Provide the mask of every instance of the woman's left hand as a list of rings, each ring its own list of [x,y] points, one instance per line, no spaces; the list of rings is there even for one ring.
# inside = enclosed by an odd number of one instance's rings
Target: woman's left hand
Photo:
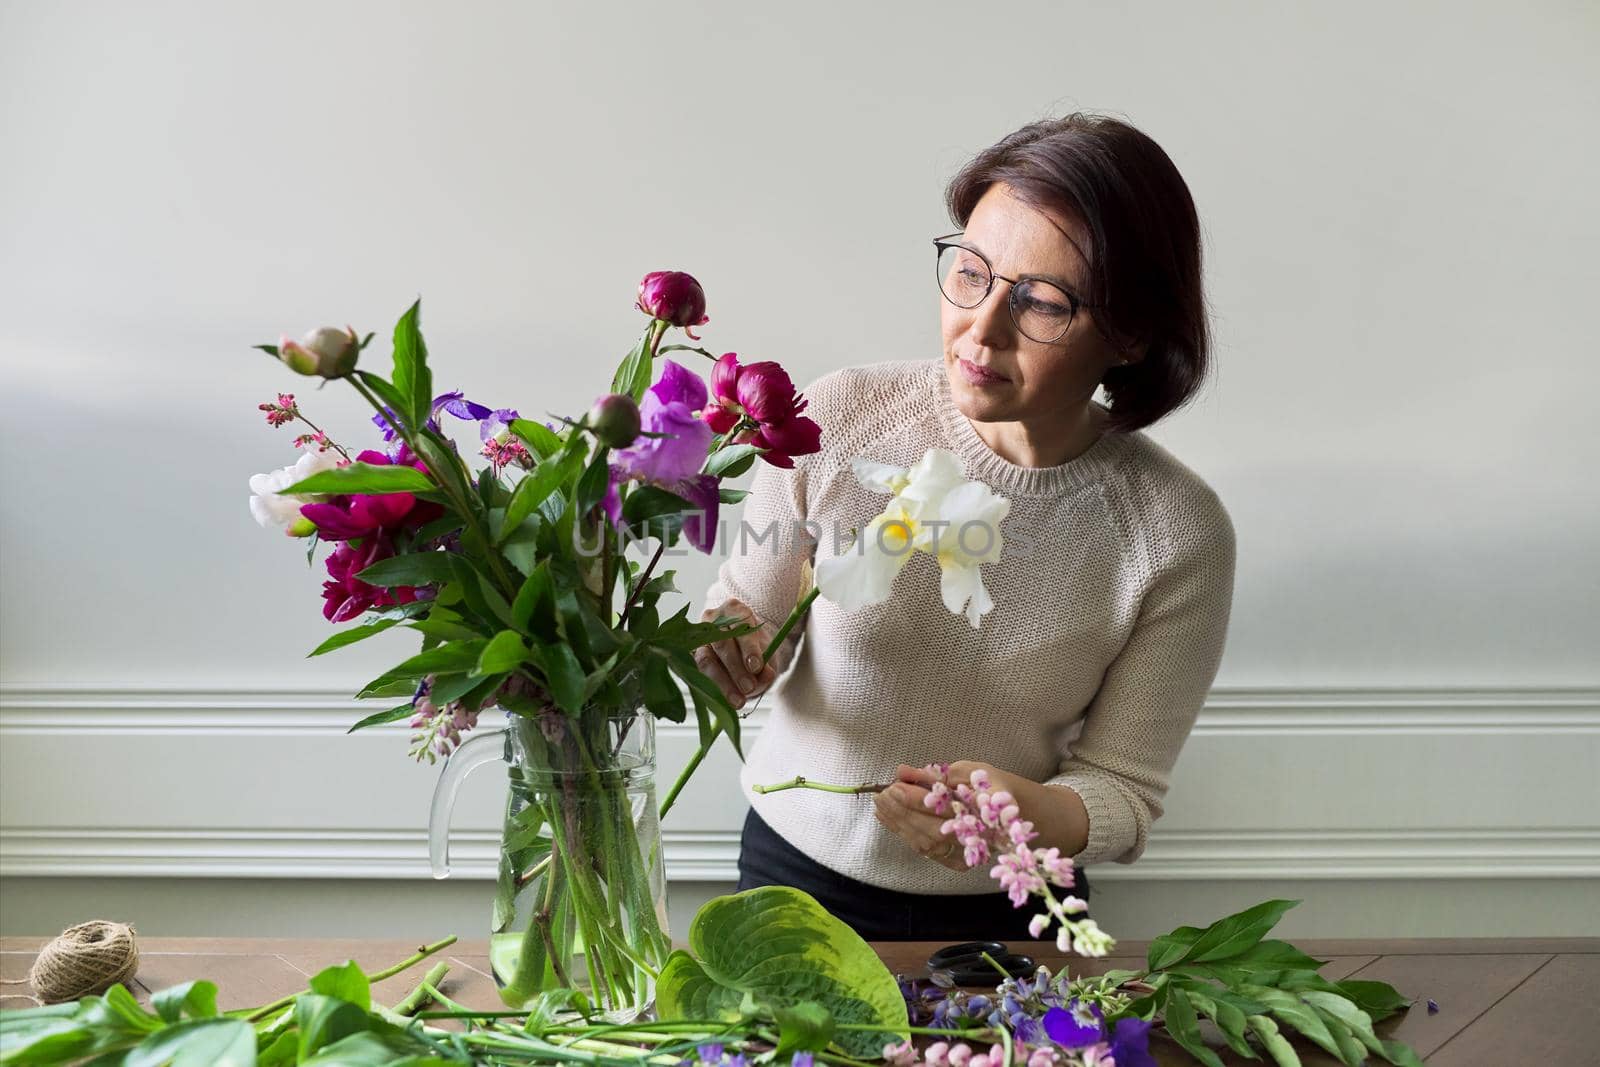
[[[939,829],[949,816],[934,813],[923,803],[938,777],[924,769],[901,764],[897,769],[895,782],[875,795],[875,816],[880,823],[903,838],[924,856],[957,872],[968,870],[961,845],[952,834],[943,834]],[[957,761],[949,765],[948,784],[952,787],[969,782],[971,773],[980,768],[987,772],[992,788],[1010,791],[1016,797],[1024,796],[1028,786],[1037,784],[984,763],[973,761]]]

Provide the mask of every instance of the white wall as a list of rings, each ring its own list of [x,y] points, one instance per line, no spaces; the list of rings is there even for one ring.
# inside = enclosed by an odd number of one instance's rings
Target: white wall
[[[432,773],[405,764],[399,732],[346,739],[347,694],[401,652],[401,638],[304,661],[326,629],[303,557],[249,520],[244,480],[291,458],[254,407],[290,381],[249,345],[331,321],[381,333],[419,292],[438,384],[534,414],[584,408],[641,326],[632,287],[647,269],[690,269],[710,293],[709,346],[782,361],[803,381],[843,364],[938,354],[929,238],[946,230],[942,185],[971,153],[1024,122],[1081,108],[1118,113],[1160,141],[1187,178],[1203,216],[1218,373],[1197,403],[1151,432],[1214,485],[1233,514],[1240,549],[1233,623],[1217,686],[1146,859],[1102,878],[1114,931],[1136,937],[1295,885],[1302,933],[1600,933],[1582,903],[1600,875],[1600,796],[1587,772],[1600,754],[1600,435],[1592,417],[1600,360],[1588,323],[1596,279],[1600,13],[1581,5],[1313,5],[811,4],[800,14],[741,3],[668,5],[48,3],[0,1],[0,829],[0,932],[48,932],[116,905],[168,932],[198,932],[194,907],[228,878],[243,932],[411,931],[421,874],[419,825]],[[740,805],[730,763],[709,768],[671,833],[680,902],[726,884]],[[305,408],[354,439],[362,409],[341,390],[298,390]],[[703,588],[711,562],[688,560],[681,585]],[[469,887],[435,888],[472,917]],[[466,828],[492,826],[489,795]]]

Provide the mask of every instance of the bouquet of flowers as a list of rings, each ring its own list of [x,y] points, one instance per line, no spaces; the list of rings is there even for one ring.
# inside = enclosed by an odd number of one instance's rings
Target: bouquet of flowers
[[[650,320],[603,395],[585,416],[542,422],[470,400],[459,390],[436,392],[415,304],[394,328],[392,372],[386,377],[360,364],[372,336],[330,327],[260,348],[299,374],[346,383],[373,407],[370,448],[335,439],[287,392],[260,406],[270,426],[302,426],[295,464],[251,479],[251,511],[260,523],[309,540],[308,558],[326,541],[323,615],[334,624],[352,623],[313,650],[319,655],[400,626],[417,632],[422,648],[366,684],[358,696],[398,702],[360,720],[352,730],[407,719],[414,730],[412,756],[430,761],[454,753],[434,809],[435,870],[443,871],[443,835],[456,779],[482,755],[505,758],[511,777],[492,925],[495,971],[510,1005],[554,987],[587,989],[600,1007],[621,1019],[641,1012],[669,949],[653,778],[653,720],[686,721],[691,703],[705,748],[724,732],[739,747],[739,720],[720,691],[693,663],[696,647],[749,631],[736,620],[691,621],[686,606],[665,619],[657,604],[673,588],[671,571],[655,572],[664,550],[682,540],[709,554],[715,543],[719,507],[744,495],[722,484],[759,460],[781,466],[819,448],[820,431],[784,369],[772,362],[742,363],[732,351],[719,357],[692,343],[663,345],[667,332],[707,323],[702,286],[683,272],[652,272],[639,285],[636,305]],[[457,746],[490,706],[505,710],[509,728]],[[664,353],[688,351],[713,361],[709,383]],[[469,452],[446,432],[464,422],[477,430]],[[649,539],[658,547],[645,563],[625,551]]]

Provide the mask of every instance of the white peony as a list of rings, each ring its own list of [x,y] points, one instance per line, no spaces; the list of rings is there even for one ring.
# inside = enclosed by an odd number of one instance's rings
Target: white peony
[[[267,473],[253,475],[248,482],[253,495],[249,501],[251,513],[262,527],[287,526],[300,518],[300,508],[303,504],[311,502],[314,498],[282,495],[282,490],[317,473],[337,467],[341,461],[339,454],[331,449],[320,451],[312,441],[295,464]]]

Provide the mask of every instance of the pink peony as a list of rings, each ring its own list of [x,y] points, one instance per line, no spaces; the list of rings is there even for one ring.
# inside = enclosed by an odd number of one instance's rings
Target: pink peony
[[[811,419],[801,414],[809,403],[795,389],[787,372],[776,362],[766,361],[741,366],[735,353],[729,352],[719,358],[712,372],[711,401],[701,415],[716,433],[725,434],[732,430],[745,418],[757,425],[740,432],[735,441],[767,449],[762,458],[775,466],[791,469],[794,457],[820,451],[820,427]]]
[[[438,505],[418,500],[412,493],[401,492],[385,494],[360,494],[335,496],[328,502],[303,505],[300,514],[315,524],[321,540],[345,541],[406,526],[419,525],[439,516],[443,511]],[[394,462],[385,453],[370,450],[359,453],[358,460],[373,465],[389,465]],[[412,462],[412,466],[425,470],[421,462]]]
[[[647,274],[640,283],[635,307],[655,318],[684,329],[691,338],[698,339],[691,328],[708,322],[705,293],[696,279],[687,273],[676,271],[655,271]]]
[[[417,599],[415,587],[398,587],[391,590],[370,585],[355,576],[378,561],[394,556],[393,546],[385,536],[380,534],[364,538],[361,542],[344,541],[328,557],[325,565],[331,579],[323,583],[324,615],[332,623],[344,623],[373,608],[411,602]]]

